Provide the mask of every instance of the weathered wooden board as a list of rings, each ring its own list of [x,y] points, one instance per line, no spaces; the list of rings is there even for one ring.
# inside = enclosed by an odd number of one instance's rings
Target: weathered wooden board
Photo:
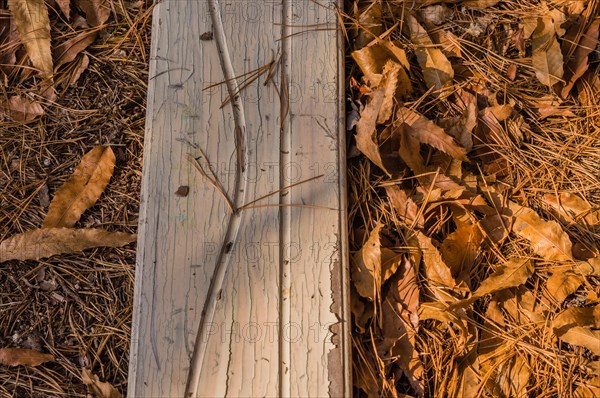
[[[230,1],[164,0],[157,3],[154,14],[135,296],[128,396],[133,397],[232,396],[344,396],[350,394],[350,371],[346,244],[343,55],[335,3],[311,1]],[[256,80],[246,81],[257,70],[264,72]],[[231,92],[233,100],[221,106]],[[196,158],[205,175],[195,168]]]

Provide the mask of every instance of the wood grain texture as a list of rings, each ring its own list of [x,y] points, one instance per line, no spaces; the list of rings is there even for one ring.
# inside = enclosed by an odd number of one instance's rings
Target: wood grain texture
[[[181,397],[188,387],[193,396],[344,396],[351,394],[347,290],[345,174],[342,41],[336,25],[336,3],[309,1],[180,1],[159,1],[154,11],[145,150],[128,397]],[[235,213],[234,217],[220,192],[187,161],[190,154],[207,170],[212,170],[237,208],[271,193],[275,193]],[[275,66],[244,88],[246,76],[273,60]],[[243,87],[238,97],[221,108],[223,101],[234,87]],[[215,29],[209,6],[214,3],[223,30]],[[189,186],[188,196],[175,195],[180,186]],[[190,373],[190,362],[200,357],[200,367]],[[211,86],[222,81],[233,72],[232,84]],[[236,126],[244,139],[236,145]],[[240,162],[240,147],[246,148]],[[214,273],[222,265],[221,277]],[[243,174],[237,168],[244,163]]]

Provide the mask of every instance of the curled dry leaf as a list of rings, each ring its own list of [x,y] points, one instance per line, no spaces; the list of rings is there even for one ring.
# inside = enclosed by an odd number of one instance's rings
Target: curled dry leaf
[[[562,266],[560,270],[555,270],[546,282],[546,288],[548,295],[549,301],[555,301],[560,304],[570,295],[576,292],[585,281],[587,276],[600,276],[600,257],[596,257],[583,261],[577,262],[566,269]]]
[[[60,9],[65,17],[68,19],[70,18],[70,0],[55,0]]]
[[[398,364],[408,379],[411,385],[420,396],[423,391],[423,377],[424,369],[415,346],[415,337],[419,320],[418,316],[419,300],[419,288],[417,283],[415,265],[408,259],[404,259],[401,267],[391,279],[391,285],[384,301],[382,311],[383,322],[382,330],[384,342],[389,349],[390,358],[397,358]]]
[[[444,4],[438,4],[434,5],[428,6],[419,10],[419,14],[422,19],[423,20],[431,24],[440,25],[450,18],[453,14],[453,10]]]
[[[576,194],[568,192],[563,192],[558,196],[551,194],[547,194],[542,197],[543,201],[550,205],[561,218],[561,221],[566,222],[581,222],[582,219],[585,223],[591,226],[595,226],[600,224],[600,210],[592,210],[592,207],[584,200]]]
[[[562,340],[570,344],[587,348],[595,355],[600,355],[600,330],[592,330],[598,328],[595,312],[598,314],[599,306],[594,307],[588,307],[584,308],[572,307],[565,310],[556,316],[552,323],[552,329],[555,335]]]
[[[451,308],[459,308],[468,306],[480,298],[492,293],[524,284],[528,278],[532,276],[534,272],[534,266],[531,259],[521,258],[514,258],[498,267],[494,273],[484,280],[468,299],[461,300],[455,303],[451,304]]]
[[[78,33],[76,36],[69,39],[56,46],[53,52],[55,63],[55,68],[58,68],[62,65],[73,61],[81,51],[85,50],[89,45],[93,43],[97,36],[98,30],[91,29]]]
[[[18,95],[10,97],[8,101],[0,100],[0,112],[5,114],[15,121],[25,122],[29,122],[44,114],[44,110],[40,104],[36,101],[28,99]]]
[[[366,7],[359,12],[357,16],[359,31],[355,41],[355,45],[358,49],[362,48],[384,32],[384,28],[382,22],[383,15],[380,3],[375,1],[373,1]]]
[[[454,139],[449,135],[440,127],[422,115],[405,107],[401,107],[397,113],[397,122],[404,123],[412,128],[409,131],[412,138],[423,144],[427,144],[447,154],[456,159],[467,161],[466,150],[455,143]]]
[[[407,225],[411,227],[415,227],[420,229],[424,227],[424,220],[423,216],[419,211],[419,207],[412,199],[405,190],[395,185],[391,186],[386,186],[386,191],[391,203],[401,220]]]
[[[446,304],[439,302],[427,302],[420,305],[418,314],[421,321],[431,319],[446,323],[451,323],[459,327],[465,337],[468,335],[468,331],[466,321],[462,318],[454,311],[450,310]]]
[[[77,82],[83,72],[88,68],[89,64],[89,57],[85,54],[83,54],[83,55],[78,63],[76,68],[71,75],[69,79],[68,86],[72,85],[76,82]]]
[[[402,69],[400,65],[392,61],[388,61],[385,65],[383,70],[384,94],[384,99],[377,117],[377,124],[381,124],[387,121],[390,117],[392,115],[396,90],[399,82],[399,75]]]
[[[114,387],[109,383],[100,381],[97,375],[93,374],[89,369],[83,368],[82,371],[82,380],[84,384],[88,387],[89,392],[97,398],[122,398],[121,393]]]
[[[0,364],[7,366],[37,366],[43,363],[55,360],[53,355],[40,352],[36,350],[20,348],[0,348]]]
[[[0,48],[2,49],[0,52],[0,68],[7,76],[10,72],[11,68],[16,62],[16,52],[20,44],[20,37],[14,20],[9,13],[0,13]]]
[[[468,1],[463,1],[462,4],[466,7],[477,9],[482,9],[494,6],[495,5],[501,1],[499,0],[466,0]]]
[[[48,213],[44,221],[44,228],[59,227],[73,227],[84,211],[94,205],[106,187],[113,173],[116,159],[113,150],[108,146],[97,146],[84,155],[70,179],[63,184],[57,191],[53,200],[50,205]]]
[[[375,142],[377,141],[376,132],[376,125],[377,117],[384,101],[385,95],[385,91],[382,87],[372,92],[370,100],[361,113],[361,117],[356,126],[356,140],[357,148],[370,160],[389,175],[391,174],[384,165],[379,152],[379,145]]]
[[[421,232],[417,231],[416,236],[423,255],[423,260],[425,267],[425,271],[429,283],[435,286],[453,288],[457,285],[452,275],[449,267],[444,262],[437,248],[433,245],[432,240]]]
[[[352,269],[352,278],[357,291],[361,296],[366,298],[371,301],[376,301],[380,294],[381,286],[387,279],[393,275],[401,263],[401,256],[389,249],[381,247],[380,234],[383,224],[379,223],[371,232],[367,241],[359,251],[355,254]]]
[[[11,236],[0,243],[0,262],[12,260],[37,260],[60,254],[80,252],[89,248],[104,247],[121,247],[135,241],[137,235],[121,232],[111,232],[100,229],[45,228],[29,231]]]
[[[513,202],[509,202],[509,206],[512,211],[515,218],[512,228],[513,232],[526,239],[531,243],[533,251],[540,256],[549,261],[565,261],[572,260],[572,244],[568,236],[558,223],[553,221],[544,221],[536,212],[529,208],[520,206]]]
[[[374,88],[380,85],[385,65],[389,62],[399,63],[403,67],[398,72],[398,82],[396,93],[404,98],[412,92],[412,85],[406,72],[410,67],[404,50],[390,41],[385,41],[380,43],[352,52],[352,57],[360,68],[370,87]]]
[[[108,20],[111,11],[110,4],[109,0],[75,0],[75,2],[84,13],[85,13],[87,22],[92,26],[97,26],[102,25]]]
[[[536,76],[541,83],[551,87],[562,80],[563,74],[563,57],[560,46],[555,35],[555,29],[553,21],[550,16],[539,17],[537,26],[532,35],[532,45],[533,51],[532,60],[532,64],[535,70]]]
[[[23,44],[33,65],[40,73],[43,77],[47,78],[51,77],[53,70],[50,36],[50,25],[48,15],[48,10],[43,0],[8,0],[8,4],[13,16]]]
[[[481,250],[481,245],[483,241],[483,235],[477,224],[467,224],[459,227],[445,238],[441,246],[441,255],[443,260],[451,270],[452,275],[456,278],[467,282],[469,278],[469,274],[474,263]]]
[[[417,21],[415,17],[407,15],[407,23],[410,34],[410,38],[414,45],[418,63],[422,70],[425,81],[428,87],[438,91],[451,85],[454,77],[454,71],[450,62],[440,49],[436,48],[427,32]]]
[[[485,217],[479,222],[479,226],[491,243],[496,244],[500,243],[507,238],[510,232],[512,225],[512,218],[505,215],[495,214],[497,215],[489,215]]]
[[[582,37],[576,49],[566,63],[565,68],[565,77],[564,75],[565,84],[560,93],[562,98],[566,98],[577,80],[585,73],[588,68],[588,59],[591,52],[595,50],[598,44],[600,24],[600,20],[596,19],[589,27],[586,32]]]

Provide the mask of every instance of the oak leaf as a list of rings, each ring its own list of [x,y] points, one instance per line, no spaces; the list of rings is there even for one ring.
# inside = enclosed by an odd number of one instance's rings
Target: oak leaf
[[[120,247],[135,241],[137,235],[121,232],[111,232],[100,229],[45,228],[29,231],[11,236],[0,243],[0,262],[12,260],[37,260],[60,254],[79,252],[90,248],[103,247]]]
[[[112,175],[115,165],[115,156],[110,146],[97,146],[83,156],[70,179],[61,186],[56,193],[51,203],[43,226],[47,228],[56,227],[73,227],[84,211],[94,205],[106,187]]]

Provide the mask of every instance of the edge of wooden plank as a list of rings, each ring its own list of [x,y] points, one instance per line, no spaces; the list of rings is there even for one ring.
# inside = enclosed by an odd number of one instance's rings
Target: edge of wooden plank
[[[333,342],[337,347],[329,353],[330,397],[345,396],[352,396],[352,347],[351,330],[349,245],[348,236],[348,212],[346,132],[345,83],[345,38],[340,25],[339,14],[335,13],[339,16],[336,22],[337,29],[338,73],[337,83],[338,95],[338,166],[339,172],[338,177],[340,214],[339,219],[340,263],[338,267],[339,275],[332,275],[332,291],[334,295],[334,299],[331,310],[340,320],[339,326],[333,330]],[[337,10],[343,10],[344,0],[337,0],[334,4]],[[341,382],[331,379],[334,374],[340,374],[344,377]],[[332,361],[332,356],[337,352],[340,362]],[[334,276],[339,277],[338,281]]]

